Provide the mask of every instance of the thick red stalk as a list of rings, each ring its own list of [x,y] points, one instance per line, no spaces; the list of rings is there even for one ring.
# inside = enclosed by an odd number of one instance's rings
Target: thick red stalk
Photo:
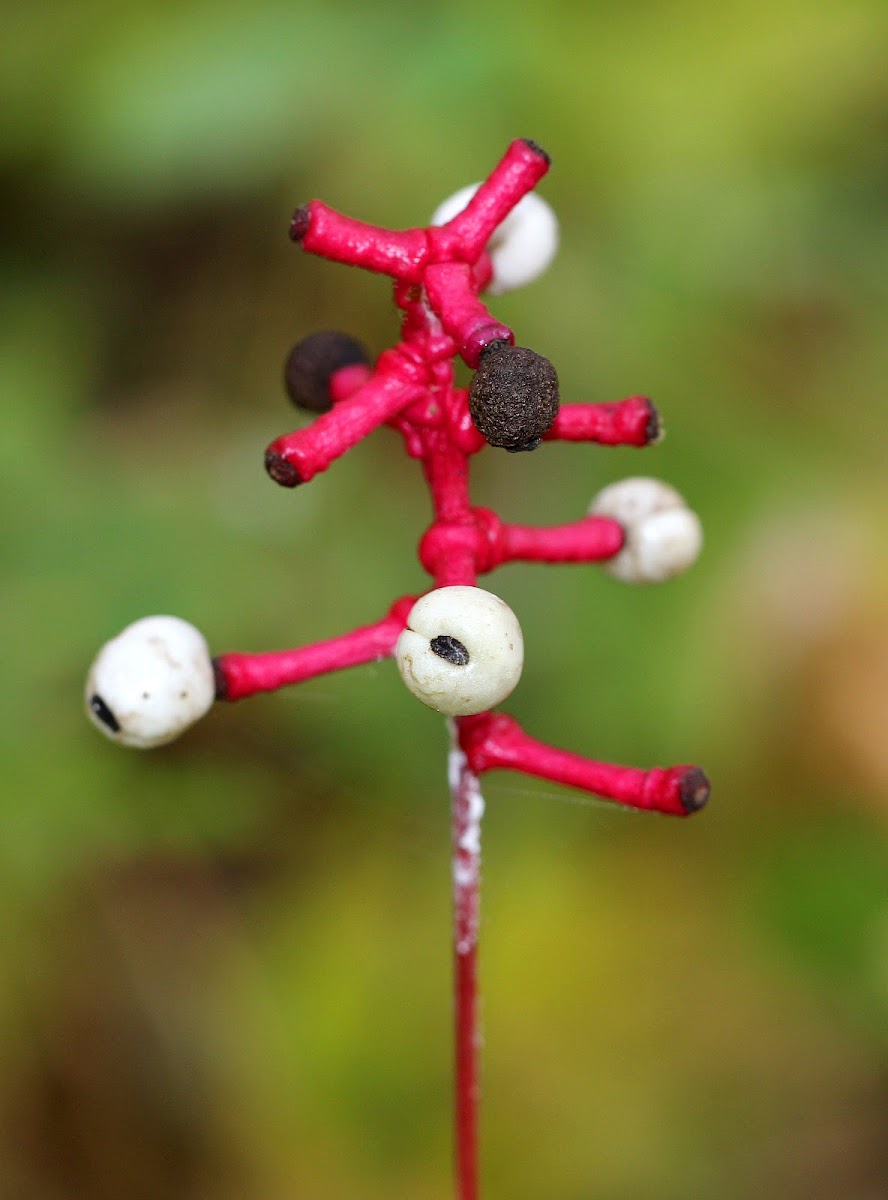
[[[562,405],[551,428],[543,435],[545,440],[580,441],[616,446],[621,445],[644,446],[656,440],[661,432],[657,410],[648,398],[636,395],[621,401],[591,404],[575,403]]]
[[[420,282],[422,275],[422,268],[428,256],[428,239],[426,230],[392,231],[347,217],[317,200],[313,200],[296,211],[291,223],[291,239],[300,243],[305,251],[329,260],[362,267],[373,272],[382,273],[410,282]]]
[[[437,581],[451,574],[450,562],[456,557],[463,561],[470,556],[472,560],[472,571],[475,575],[489,572],[506,563],[519,561],[554,563],[594,563],[612,558],[624,546],[625,532],[617,520],[602,516],[589,516],[560,526],[540,527],[505,523],[490,509],[473,507],[449,519],[441,517],[430,526],[421,540],[419,554],[423,566]]]
[[[616,521],[607,517],[589,516],[575,522],[558,526],[544,527],[504,524],[502,528],[502,563],[516,561],[556,563],[587,563],[603,561],[613,557],[622,548],[625,538],[623,527]]]
[[[380,621],[328,640],[285,651],[250,654],[232,652],[218,656],[215,661],[219,698],[232,701],[308,680],[319,675],[390,657],[406,621],[407,614],[415,601],[415,597],[401,597],[392,607],[388,615]]]
[[[528,139],[517,139],[510,144],[506,153],[463,210],[439,231],[429,231],[432,237],[439,236],[454,256],[470,262],[478,257],[496,229],[526,194],[530,192],[548,171],[550,164],[549,156],[537,145]]]
[[[329,467],[332,462],[422,394],[422,389],[392,371],[378,371],[363,386],[320,416],[308,427],[278,438],[270,444],[266,452],[266,464],[270,474],[279,482],[287,486],[306,482]]]
[[[505,714],[488,712],[463,719],[460,725],[461,743],[471,769],[478,774],[497,768],[514,770],[585,790],[597,796],[638,809],[652,810],[671,815],[687,816],[703,807],[709,798],[709,783],[705,774],[697,767],[686,765],[663,769],[644,770],[599,762],[547,745],[527,735],[514,719]]]
[[[424,284],[430,307],[440,319],[444,329],[453,339],[462,358],[471,369],[477,368],[482,350],[493,341],[505,341],[514,345],[514,335],[511,329],[493,318],[485,305],[476,295],[476,282],[469,265],[461,263],[441,263],[427,267],[424,276]]]

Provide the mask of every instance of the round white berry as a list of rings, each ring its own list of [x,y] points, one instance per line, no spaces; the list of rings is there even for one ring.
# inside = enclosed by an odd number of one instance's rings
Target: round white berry
[[[98,728],[115,742],[138,748],[151,748],[173,740],[208,711],[215,698],[214,672],[208,647],[201,633],[188,622],[172,616],[151,616],[132,623],[101,649],[89,672],[85,692],[87,713]]]
[[[399,671],[406,686],[423,703],[445,714],[456,716],[475,714],[491,708],[506,698],[518,683],[523,665],[523,638],[516,615],[500,598],[480,588],[469,586],[452,586],[434,590],[419,599],[408,614],[406,627],[398,640],[395,655]]]
[[[699,519],[676,490],[660,480],[643,477],[631,477],[606,487],[593,500],[589,510],[590,515],[608,516],[616,520],[625,528],[625,544],[617,555],[601,564],[604,569],[625,583],[654,583],[666,580],[682,572],[696,560],[702,547],[702,530]]]
[[[545,200],[532,192],[525,195],[494,232],[486,248],[492,261],[493,277],[487,289],[490,294],[503,294],[533,281],[547,269],[555,255],[558,244],[558,224],[554,212]],[[436,226],[445,224],[465,208],[480,185],[474,184],[461,189],[439,205],[429,223]]]

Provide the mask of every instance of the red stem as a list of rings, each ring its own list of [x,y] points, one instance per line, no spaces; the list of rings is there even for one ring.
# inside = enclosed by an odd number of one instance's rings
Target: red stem
[[[576,403],[562,405],[552,426],[544,436],[544,440],[580,441],[608,445],[622,445],[645,446],[657,439],[661,432],[657,409],[647,397],[634,396],[617,402],[595,403]]]
[[[503,523],[501,530],[501,562],[591,563],[613,558],[622,548],[625,541],[625,529],[616,521],[608,517],[588,516],[577,521],[559,526],[539,527]]]
[[[460,723],[461,743],[471,769],[478,774],[491,769],[510,769],[581,789],[603,798],[635,808],[683,817],[698,811],[708,802],[710,787],[706,774],[698,767],[687,765],[647,770],[595,761],[549,745],[530,737],[511,716],[501,713],[486,712],[473,717],[463,718]]]
[[[509,146],[506,153],[463,210],[442,228],[429,230],[430,239],[439,245],[442,255],[457,248],[464,261],[473,262],[480,254],[496,228],[520,201],[548,171],[550,163],[548,155],[537,145],[528,139],[516,139]]]
[[[412,282],[419,282],[428,252],[427,230],[417,228],[401,231],[389,230],[354,219],[338,212],[320,201],[312,200],[296,212],[291,223],[291,239],[300,243],[305,251],[330,260],[352,265]]]
[[[232,652],[218,656],[215,660],[218,698],[232,701],[293,684],[330,672],[391,657],[415,597],[401,597],[392,607],[386,617],[380,621],[328,640],[285,651],[250,654]]]
[[[309,426],[278,438],[270,444],[266,452],[266,466],[273,478],[287,486],[307,482],[325,469],[375,429],[423,394],[422,386],[404,377],[403,362],[392,352],[364,384],[345,399],[339,400],[331,410],[321,415]]]
[[[477,1200],[479,1192],[478,1171],[478,1123],[480,1100],[479,1064],[481,1037],[480,1033],[477,955],[480,903],[481,821],[484,805],[477,777],[471,770],[459,745],[458,722],[452,725],[452,746],[449,764],[452,812],[453,917],[455,1073],[454,1112],[456,1193],[458,1200]]]
[[[471,369],[476,370],[484,347],[494,341],[504,341],[514,345],[514,334],[510,328],[494,319],[485,305],[476,295],[477,283],[470,267],[463,263],[445,262],[428,266],[424,274],[424,286],[430,307],[439,317],[445,331],[454,341],[462,358]]]

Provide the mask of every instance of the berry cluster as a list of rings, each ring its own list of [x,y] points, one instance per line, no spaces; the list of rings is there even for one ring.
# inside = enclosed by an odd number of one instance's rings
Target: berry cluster
[[[274,654],[225,653],[213,660],[199,631],[175,617],[149,617],[130,626],[103,648],[92,667],[86,688],[87,711],[103,733],[128,746],[149,747],[168,742],[205,713],[216,699],[232,701],[346,667],[393,656],[406,687],[425,704],[455,719],[455,737],[471,773],[505,768],[568,784],[621,804],[683,816],[699,809],[708,800],[709,782],[697,766],[644,770],[593,761],[532,739],[510,716],[490,711],[512,692],[522,672],[523,644],[518,618],[502,600],[477,586],[477,577],[511,561],[598,563],[624,582],[655,582],[671,577],[695,560],[701,545],[700,523],[675,490],[655,480],[635,477],[603,489],[582,519],[550,528],[512,524],[469,500],[469,460],[488,444],[513,452],[530,452],[551,439],[644,447],[660,436],[659,416],[648,399],[636,396],[614,403],[560,405],[557,373],[547,358],[516,344],[512,330],[495,319],[478,295],[502,293],[533,279],[547,267],[557,246],[557,225],[549,206],[531,191],[550,167],[547,154],[530,140],[515,140],[486,181],[457,193],[438,209],[427,228],[393,231],[358,222],[314,200],[294,213],[290,235],[306,252],[392,276],[395,302],[402,313],[401,340],[371,363],[361,345],[346,335],[326,331],[306,337],[290,352],[285,374],[288,393],[297,406],[318,414],[312,424],[275,440],[265,453],[266,468],[273,481],[290,488],[305,484],[380,425],[400,432],[408,455],[420,461],[431,493],[434,518],[419,544],[419,559],[435,584],[424,596],[399,598],[381,620],[329,640]],[[453,362],[458,355],[474,373],[469,389],[455,386]]]

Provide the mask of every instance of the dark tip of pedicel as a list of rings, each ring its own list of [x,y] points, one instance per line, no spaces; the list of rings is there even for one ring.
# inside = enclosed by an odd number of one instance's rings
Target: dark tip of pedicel
[[[505,339],[494,339],[483,346],[479,354],[479,362],[483,361],[485,357],[491,354],[495,354],[502,350],[510,347],[512,343]]]
[[[311,215],[309,205],[305,204],[296,209],[291,218],[289,228],[289,236],[292,241],[299,242],[304,238],[309,229],[311,221]]]
[[[652,402],[648,401],[648,416],[645,428],[645,433],[647,444],[651,444],[659,440],[663,433],[663,429],[660,414]]]
[[[215,688],[215,699],[220,701],[228,699],[228,685],[220,657],[213,657],[211,664],[213,672]]]
[[[559,407],[558,375],[549,360],[526,347],[511,346],[507,341],[495,341],[485,347],[469,390],[469,409],[473,423],[491,445],[517,452],[535,449],[556,418]]]
[[[529,138],[523,138],[522,141],[534,152],[543,158],[549,166],[551,164],[551,157],[546,150],[535,141]]]
[[[703,808],[710,798],[711,786],[708,778],[703,770],[699,768],[693,768],[684,774],[680,782],[679,793],[682,806],[686,814],[692,814]]]
[[[438,656],[456,666],[464,666],[468,664],[470,658],[468,650],[462,642],[450,635],[440,635],[430,640],[430,648]]]
[[[292,402],[301,408],[320,413],[327,411],[333,406],[328,390],[331,376],[341,368],[358,364],[369,365],[369,356],[361,343],[347,334],[332,330],[322,330],[309,335],[294,345],[287,357],[284,374],[285,388]]]
[[[96,717],[109,729],[115,733],[120,732],[120,725],[112,711],[100,695],[94,693],[90,698],[89,703],[89,707]]]
[[[279,454],[270,450],[265,453],[265,468],[270,477],[279,485],[290,488],[297,486],[302,481],[297,469]]]

